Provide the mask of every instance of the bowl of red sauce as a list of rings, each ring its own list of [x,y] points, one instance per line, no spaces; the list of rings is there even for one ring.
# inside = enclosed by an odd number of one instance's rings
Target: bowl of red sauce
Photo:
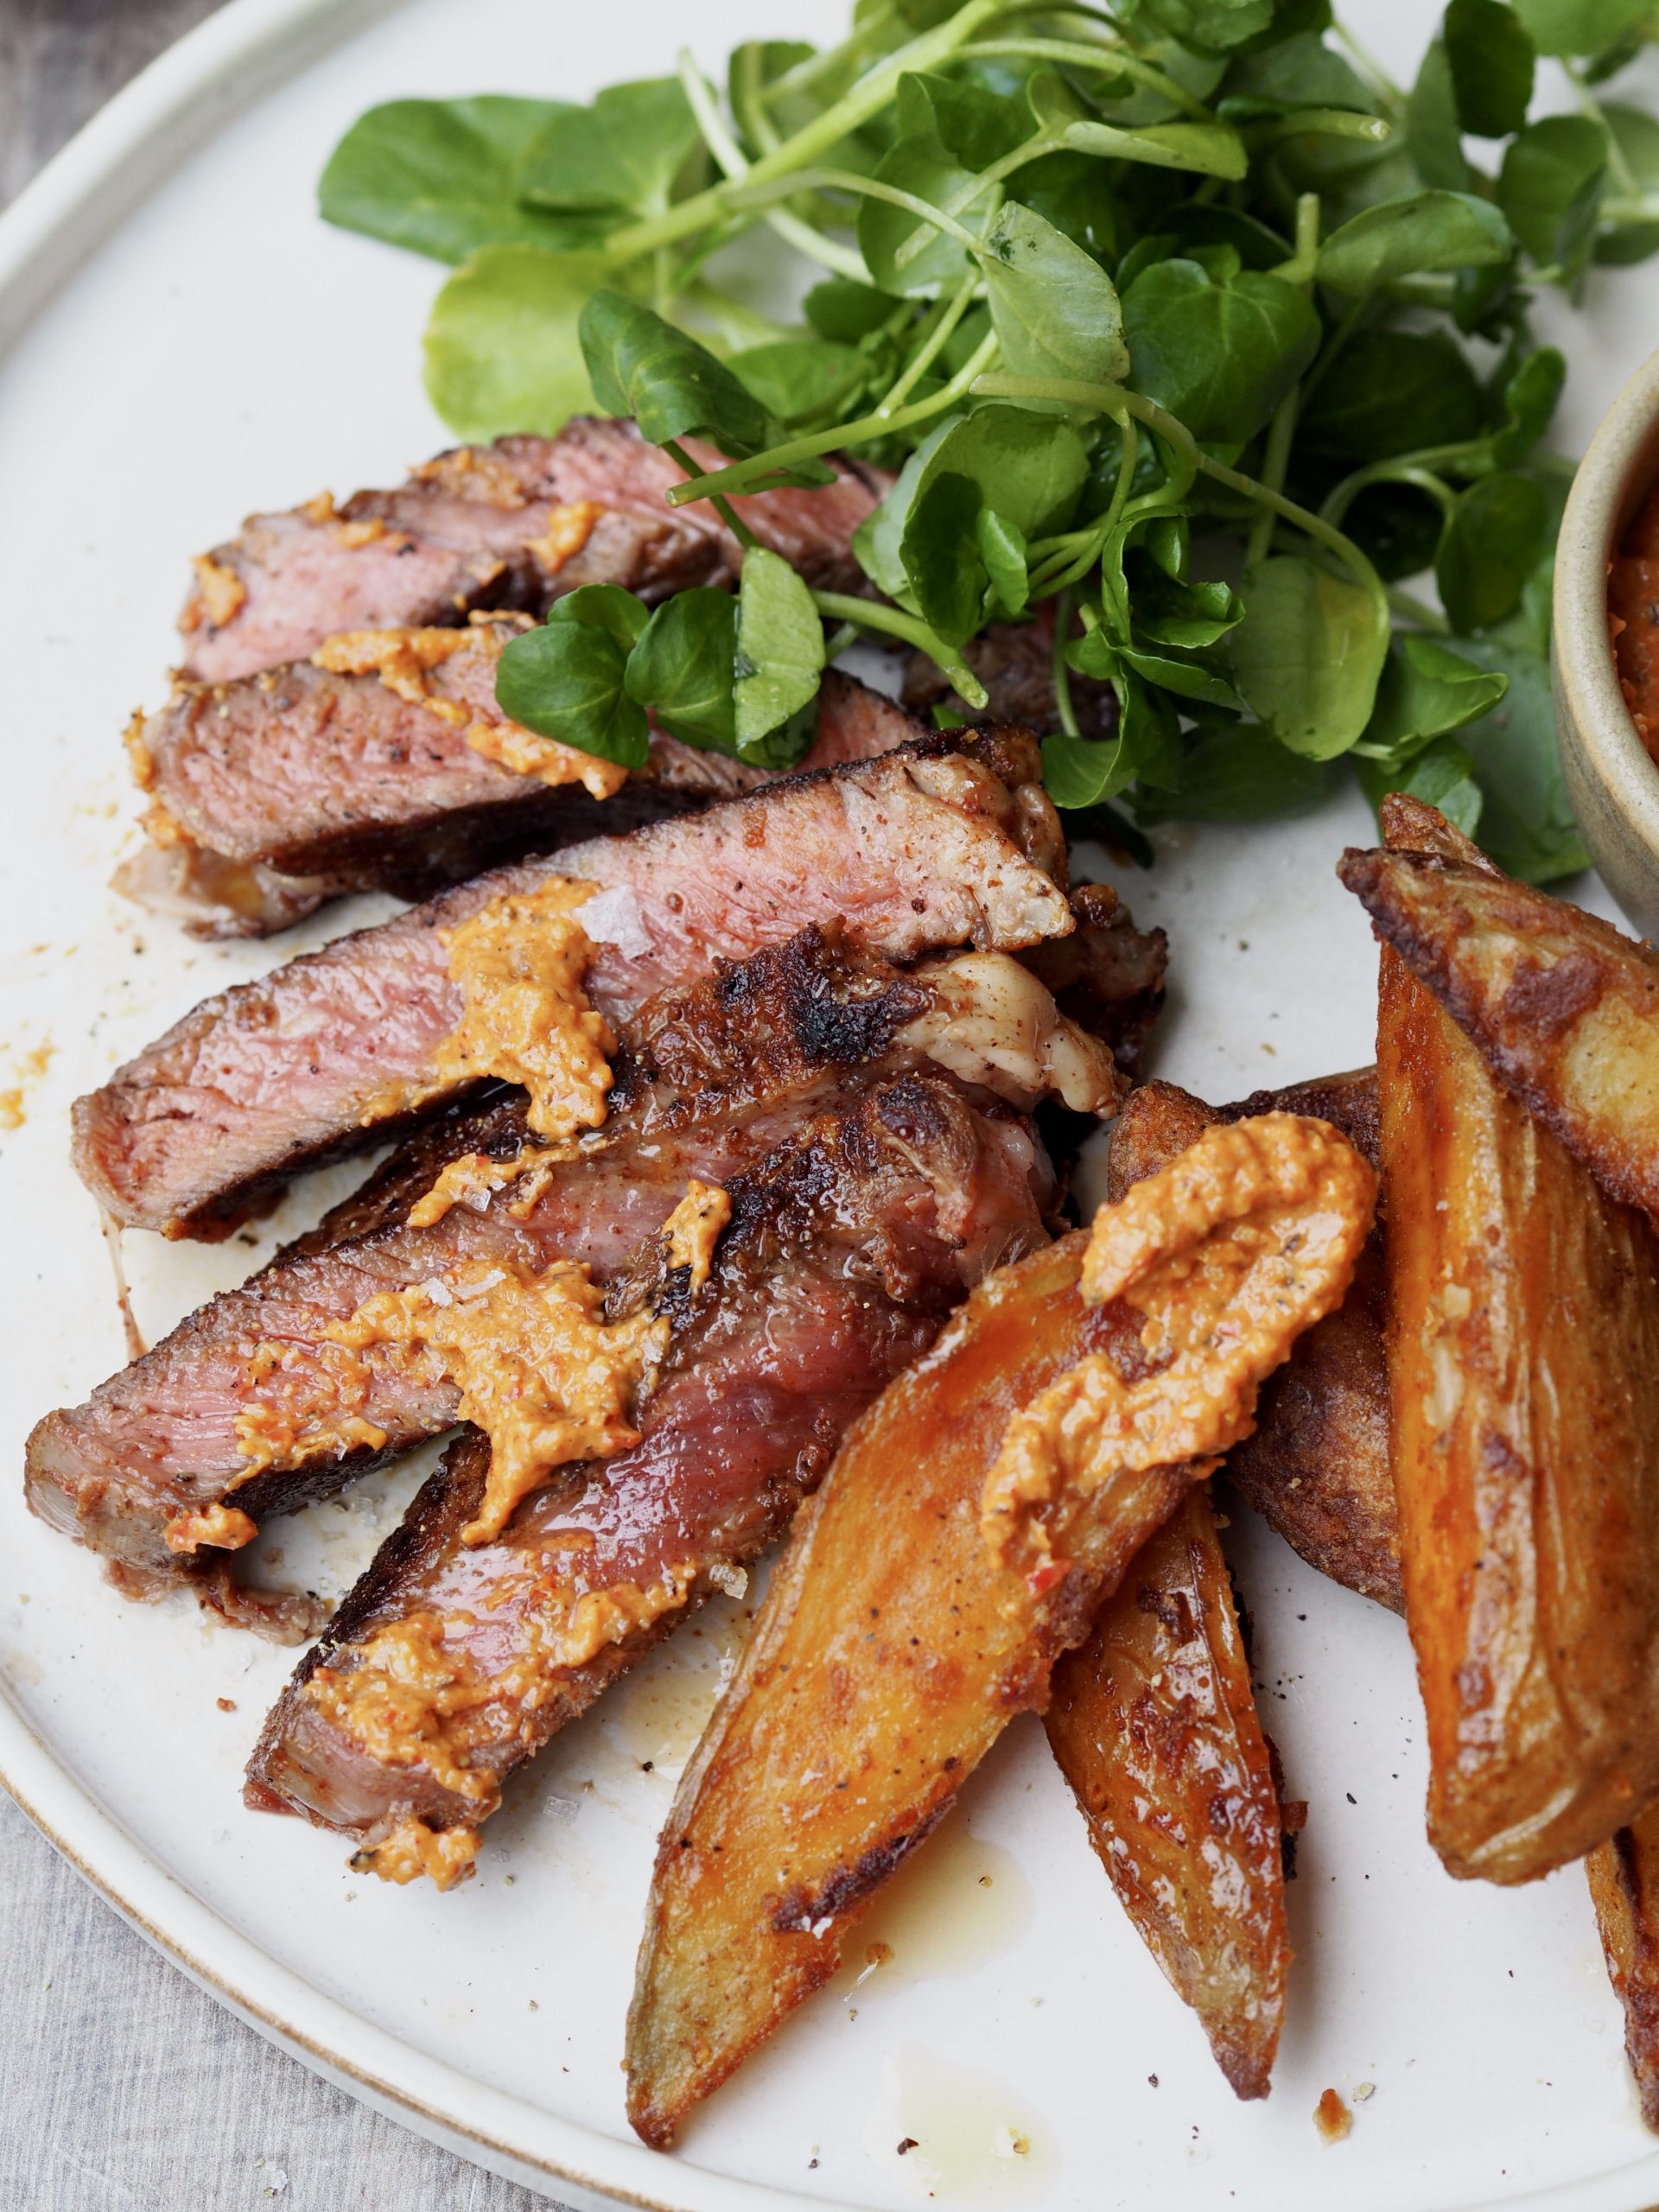
[[[1577,473],[1563,515],[1554,573],[1552,659],[1556,715],[1564,772],[1586,843],[1622,908],[1647,938],[1659,938],[1659,353],[1654,354],[1625,385],[1593,438]]]

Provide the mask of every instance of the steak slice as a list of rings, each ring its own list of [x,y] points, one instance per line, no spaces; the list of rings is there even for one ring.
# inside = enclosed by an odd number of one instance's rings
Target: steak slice
[[[327,636],[346,630],[448,623],[478,607],[543,613],[556,597],[588,582],[619,583],[655,601],[688,585],[733,586],[741,561],[738,543],[707,501],[673,510],[664,498],[683,472],[627,420],[576,417],[554,439],[521,435],[439,454],[395,489],[360,491],[338,509],[327,493],[293,511],[251,516],[238,536],[196,562],[197,583],[179,619],[186,645],[181,674],[197,682],[223,683],[308,657]],[[849,458],[834,462],[838,480],[820,489],[767,492],[733,504],[760,541],[791,561],[814,585],[853,592],[865,587],[849,542],[892,480]],[[690,442],[700,466],[723,467],[721,457]]]
[[[911,655],[906,665],[902,695],[906,705],[920,713],[942,706],[971,726],[977,711],[1048,733],[1059,728],[1053,677],[1055,602],[1039,603],[1028,621],[995,624],[963,646],[962,658],[988,693],[986,709],[974,710],[955,692],[937,664],[918,652]],[[1110,735],[1116,727],[1117,701],[1110,683],[1072,674],[1069,691],[1082,734],[1100,739]]]
[[[525,626],[524,617],[492,614],[443,634],[459,643],[426,677],[425,690],[394,687],[375,672],[340,673],[304,660],[229,683],[178,683],[162,712],[136,722],[128,741],[141,785],[150,795],[149,842],[118,872],[117,887],[142,903],[173,912],[198,937],[255,936],[287,926],[334,896],[375,889],[419,900],[491,867],[602,833],[617,834],[775,781],[763,770],[654,733],[648,762],[608,791],[609,764],[589,763],[592,791],[577,777],[587,758],[523,732],[500,712],[493,685],[502,648]],[[823,681],[818,733],[804,769],[874,757],[922,734],[922,725],[895,703],[833,669]],[[556,781],[505,764],[474,744],[474,737],[545,766]]]
[[[597,840],[489,874],[205,1002],[73,1109],[75,1162],[84,1181],[118,1222],[186,1235],[219,1234],[261,1194],[311,1163],[374,1143],[436,1103],[433,1058],[462,1011],[442,935],[499,895],[527,892],[551,875],[591,880],[610,895],[583,908],[584,926],[599,944],[587,982],[593,1004],[620,1023],[651,997],[705,975],[715,957],[740,958],[808,925],[844,915],[855,942],[899,962],[961,942],[1015,950],[1074,927],[1057,880],[1065,867],[1057,819],[1039,785],[1037,746],[1024,732],[996,732],[969,739],[941,733],[877,760],[785,779],[758,793],[621,837]]]
[[[511,1773],[703,1598],[745,1568],[784,1530],[857,1414],[931,1343],[947,1313],[989,1268],[1042,1243],[1046,1165],[1027,1122],[975,1108],[945,1078],[913,1077],[876,1089],[852,1110],[824,1119],[729,1187],[734,1215],[701,1296],[664,1300],[659,1254],[612,1290],[618,1312],[646,1297],[673,1317],[671,1351],[638,1416],[640,1442],[613,1459],[566,1468],[523,1503],[499,1540],[469,1548],[460,1539],[487,1473],[488,1446],[470,1435],[454,1448],[352,1594],[273,1712],[249,1768],[248,1802],[300,1813],[376,1844],[410,1816],[434,1830],[477,1827]],[[436,1644],[442,1674],[474,1694],[465,1713],[371,1750],[346,1712],[354,1676],[385,1680],[387,1630]],[[570,1630],[586,1621],[600,1630],[573,1647]]]
[[[471,1262],[540,1272],[556,1258],[586,1260],[601,1281],[666,1220],[691,1176],[722,1183],[753,1164],[848,1085],[927,1068],[938,1058],[1020,1106],[1059,1087],[1080,1110],[1112,1111],[1118,1085],[1108,1052],[1067,1034],[1043,988],[1007,956],[973,954],[903,974],[855,947],[839,929],[810,931],[648,1006],[628,1028],[604,1131],[493,1191],[480,1180],[440,1219],[418,1226],[408,1216],[444,1167],[471,1154],[511,1162],[529,1138],[521,1092],[451,1111],[423,1129],[359,1193],[236,1290],[222,1294],[79,1407],[47,1416],[28,1444],[26,1491],[36,1511],[160,1589],[190,1581],[223,1606],[219,1555],[206,1542],[184,1554],[168,1546],[168,1523],[232,1507],[255,1522],[308,1502],[454,1423],[457,1394],[449,1385],[423,1386],[372,1358],[342,1421],[340,1365],[325,1333],[377,1292],[409,1287]],[[296,1446],[251,1455],[245,1418],[275,1408]]]

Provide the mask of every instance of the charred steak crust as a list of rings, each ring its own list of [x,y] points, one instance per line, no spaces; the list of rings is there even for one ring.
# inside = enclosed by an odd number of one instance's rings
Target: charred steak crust
[[[262,1195],[306,1166],[359,1149],[421,1119],[430,1107],[403,1103],[429,1078],[431,1056],[459,1012],[440,935],[491,899],[563,872],[627,894],[648,953],[602,944],[588,980],[595,1005],[620,1021],[655,993],[703,972],[715,954],[745,955],[843,908],[860,939],[899,959],[958,942],[1022,947],[1076,926],[1056,887],[1065,881],[1065,840],[1041,785],[1038,742],[1025,730],[995,728],[976,736],[931,734],[879,759],[797,775],[692,817],[593,842],[483,877],[205,1002],[73,1108],[74,1160],[84,1182],[118,1221],[189,1235],[220,1235]]]
[[[745,1566],[782,1532],[859,1410],[930,1343],[947,1313],[989,1268],[1039,1243],[1046,1169],[1027,1122],[1005,1110],[976,1109],[944,1077],[911,1077],[876,1088],[851,1109],[821,1120],[729,1186],[734,1209],[708,1289],[693,1306],[669,1304],[676,1331],[669,1357],[640,1414],[641,1443],[616,1459],[569,1469],[526,1502],[496,1544],[466,1553],[458,1535],[488,1465],[481,1439],[454,1450],[278,1701],[250,1764],[246,1802],[370,1836],[409,1810],[440,1826],[477,1820],[480,1809],[420,1769],[379,1764],[340,1735],[303,1688],[320,1666],[349,1669],[365,1639],[414,1611],[444,1606],[445,1575],[454,1575],[499,1653],[512,1601],[504,1598],[554,1535],[586,1533],[584,1587],[647,1580],[672,1557],[698,1563],[690,1603],[621,1637],[520,1702],[503,1693],[473,1759],[498,1781],[514,1770],[708,1594],[708,1567]],[[617,1296],[648,1296],[661,1255],[646,1251]]]
[[[423,1230],[406,1219],[444,1166],[470,1153],[510,1161],[529,1140],[522,1092],[502,1090],[473,1108],[452,1107],[415,1134],[362,1187],[239,1287],[220,1294],[80,1406],[47,1416],[28,1444],[28,1496],[42,1516],[151,1573],[200,1583],[207,1570],[200,1558],[176,1559],[165,1548],[164,1525],[173,1512],[230,1501],[256,1520],[294,1508],[443,1428],[453,1416],[452,1394],[416,1390],[385,1378],[365,1411],[387,1434],[381,1450],[341,1442],[304,1471],[274,1469],[249,1480],[233,1420],[254,1398],[247,1366],[255,1344],[277,1341],[328,1389],[315,1352],[328,1323],[343,1319],[372,1290],[407,1287],[459,1257],[587,1258],[602,1280],[674,1206],[689,1175],[734,1173],[778,1142],[779,1116],[793,1124],[841,1081],[890,1059],[899,1033],[930,1003],[927,987],[856,946],[841,924],[813,928],[648,1005],[628,1027],[605,1128],[556,1171],[531,1211],[515,1221],[516,1185],[508,1185],[480,1211],[463,1205]]]

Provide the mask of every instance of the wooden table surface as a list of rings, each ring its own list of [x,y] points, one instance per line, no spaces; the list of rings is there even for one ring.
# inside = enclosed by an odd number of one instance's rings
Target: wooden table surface
[[[454,2158],[359,2106],[268,2044],[181,1975],[106,1907],[0,1792],[0,2212],[235,2212],[274,2205],[279,2212],[545,2212],[545,2202]],[[0,0],[0,204],[10,199],[90,114],[151,57],[213,10],[217,0]]]

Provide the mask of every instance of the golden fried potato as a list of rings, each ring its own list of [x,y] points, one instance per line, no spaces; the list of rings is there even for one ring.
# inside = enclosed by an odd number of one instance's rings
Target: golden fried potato
[[[1610,1979],[1625,2014],[1625,2050],[1646,2126],[1659,2133],[1659,1804],[1654,1804],[1588,1855],[1585,1862]]]
[[[1185,1156],[1076,1235],[982,1283],[924,1360],[899,1377],[852,1430],[781,1561],[741,1662],[683,1779],[660,1846],[626,2041],[630,2120],[648,2143],[666,2144],[677,2125],[838,1963],[842,1937],[893,1870],[925,1836],[1014,1712],[1046,1707],[1054,1660],[1081,1640],[1140,1548],[1251,1422],[1259,1382],[1344,1294],[1376,1203],[1375,1173],[1337,1132],[1311,1119],[1274,1115],[1206,1133]]]
[[[1659,953],[1574,906],[1505,877],[1421,802],[1384,803],[1389,849],[1345,853],[1338,873],[1367,907],[1377,932],[1468,1035],[1502,1085],[1590,1169],[1607,1191],[1630,1204],[1659,1211]]]
[[[757,1618],[743,1660],[683,1777],[662,1838],[627,2033],[628,2116],[646,2142],[664,2146],[684,2116],[837,1967],[842,1937],[886,1879],[948,1810],[963,1781],[1015,1713],[1045,1706],[1053,1660],[1086,1633],[1101,1597],[1188,1488],[1188,1468],[1154,1468],[1134,1485],[1100,1554],[1033,1599],[1021,1574],[994,1567],[980,1533],[982,1490],[1013,1415],[1090,1351],[1135,1345],[1139,1319],[1118,1307],[1085,1308],[1078,1281],[1088,1233],[1080,1232],[986,1280],[925,1359],[893,1383],[849,1434],[824,1485],[804,1510]]]
[[[1300,1338],[1288,1361],[1263,1387],[1258,1404],[1258,1429],[1229,1453],[1224,1472],[1242,1497],[1312,1566],[1334,1580],[1403,1612],[1398,1561],[1398,1527],[1389,1454],[1388,1383],[1382,1339],[1384,1296],[1381,1224],[1370,1237],[1343,1306]],[[1377,1160],[1376,1071],[1368,1069],[1262,1093],[1236,1105],[1212,1109],[1173,1084],[1153,1081],[1131,1095],[1114,1129],[1108,1169],[1108,1197],[1116,1199],[1135,1181],[1159,1171],[1211,1124],[1272,1109],[1309,1115],[1332,1122],[1370,1160]]]
[[[1474,1046],[1390,945],[1382,950],[1378,1062],[1387,1241],[1388,1354],[1404,1592],[1429,1726],[1429,1838],[1452,1873],[1514,1883],[1537,1876],[1604,1841],[1659,1788],[1659,1244],[1644,1215],[1609,1198],[1554,1136],[1497,1084]],[[1481,866],[1445,857],[1461,843],[1447,828],[1394,820],[1389,830],[1434,839],[1421,865],[1478,887],[1497,880]]]
[[[1205,1487],[1191,1491],[1173,1516],[1139,1553],[1086,1643],[1058,1662],[1046,1723],[1052,1750],[1084,1813],[1092,1842],[1131,1920],[1178,1994],[1197,2012],[1219,2065],[1241,2099],[1266,2096],[1280,2032],[1290,1952],[1284,1901],[1283,1826],[1211,1503]]]

